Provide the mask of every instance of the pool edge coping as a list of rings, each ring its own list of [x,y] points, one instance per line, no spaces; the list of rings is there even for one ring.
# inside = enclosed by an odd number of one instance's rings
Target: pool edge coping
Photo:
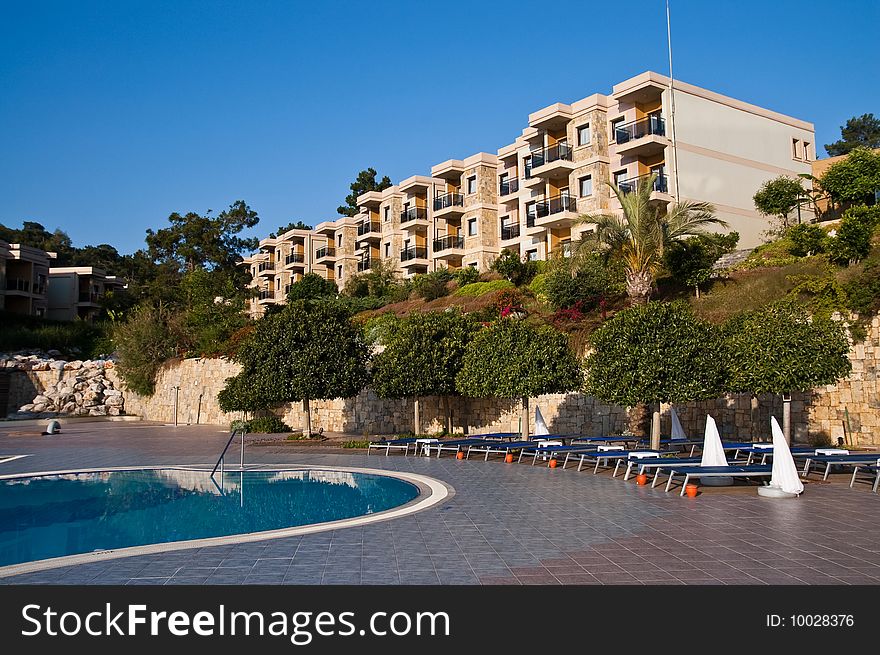
[[[303,470],[336,471],[391,477],[414,484],[419,489],[419,495],[405,504],[372,514],[306,525],[265,531],[141,545],[94,552],[77,554],[0,566],[0,579],[68,566],[76,566],[95,562],[167,552],[254,542],[292,537],[354,527],[391,520],[423,511],[440,504],[456,495],[455,489],[444,481],[417,473],[360,467],[307,465],[287,466],[274,466],[270,464],[261,464],[250,468],[246,466],[243,472],[260,471],[299,471]],[[74,469],[20,473],[0,475],[0,481],[45,476],[108,472],[170,469],[174,470],[209,471],[205,466],[151,465],[144,466],[104,467],[89,469]],[[238,473],[240,470],[227,470],[227,473]]]

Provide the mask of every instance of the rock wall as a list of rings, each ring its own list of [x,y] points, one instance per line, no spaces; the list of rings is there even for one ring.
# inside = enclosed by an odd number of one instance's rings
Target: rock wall
[[[85,360],[65,361],[48,356],[15,354],[0,356],[0,367],[9,377],[9,390],[7,402],[8,417],[20,419],[62,416],[117,416],[125,413],[125,398],[120,388],[112,360]]]

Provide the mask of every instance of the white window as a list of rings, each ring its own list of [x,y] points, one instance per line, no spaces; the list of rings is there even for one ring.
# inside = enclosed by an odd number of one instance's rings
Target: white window
[[[476,181],[477,181],[476,176],[472,176],[467,179],[467,193],[472,194],[476,193],[477,189]]]
[[[384,221],[387,222],[390,220],[390,207],[385,206],[384,211]]]
[[[613,173],[613,181],[616,186],[618,186],[627,179],[627,172],[624,168],[623,170],[617,171]]]
[[[611,121],[611,137],[610,135],[611,141],[616,142],[617,140],[617,131],[620,126],[624,124],[624,117],[620,117]]]
[[[477,218],[472,218],[467,221],[468,229],[468,236],[473,236],[477,235]]]
[[[810,161],[810,145],[812,145],[808,142],[804,141],[803,144],[803,159],[806,161]]]
[[[588,197],[592,195],[593,191],[592,179],[591,176],[586,176],[579,179],[579,193],[580,197]]]
[[[577,142],[578,146],[583,146],[589,144],[591,140],[591,135],[590,124],[589,123],[582,125],[577,128]]]
[[[800,159],[800,142],[798,139],[792,138],[792,159]]]

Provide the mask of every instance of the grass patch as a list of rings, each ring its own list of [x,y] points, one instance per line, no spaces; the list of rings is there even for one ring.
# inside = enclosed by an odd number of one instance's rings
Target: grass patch
[[[369,447],[370,441],[365,439],[366,440],[350,440],[346,441],[342,444],[342,448],[351,449],[365,449]]]

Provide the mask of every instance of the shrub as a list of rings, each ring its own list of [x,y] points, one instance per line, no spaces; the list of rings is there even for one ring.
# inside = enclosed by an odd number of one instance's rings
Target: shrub
[[[546,293],[547,281],[550,274],[545,272],[542,272],[535,276],[529,285],[529,290],[535,297],[535,298],[541,302],[548,302]]]
[[[792,227],[787,231],[786,236],[791,242],[790,250],[790,254],[800,257],[823,253],[827,247],[828,235],[823,229],[815,225],[805,224],[800,224]]]
[[[599,255],[591,254],[578,261],[573,273],[563,268],[557,268],[544,275],[544,294],[552,307],[557,310],[570,308],[580,303],[581,311],[588,311],[596,307],[603,297],[622,294],[625,288],[623,272],[619,264],[607,262]]]
[[[179,325],[175,315],[165,308],[141,305],[131,312],[127,321],[114,325],[113,338],[119,359],[118,370],[127,387],[140,395],[151,396],[154,392],[155,378],[164,361],[176,355],[180,337]]]
[[[459,288],[463,287],[469,284],[475,283],[479,280],[480,274],[477,268],[469,266],[465,266],[453,271],[452,275]]]
[[[880,223],[880,205],[871,207],[855,207],[848,210],[844,213],[836,231],[836,236],[830,240],[828,250],[831,260],[840,264],[846,264],[858,261],[866,257],[870,251],[872,238],[874,231]]]
[[[524,312],[522,294],[515,288],[510,288],[499,291],[494,301],[494,306],[499,315],[503,318],[512,313],[517,313]]]
[[[308,300],[322,298],[335,297],[338,293],[338,289],[336,285],[333,281],[325,279],[316,273],[309,272],[305,274],[300,280],[292,284],[287,296],[288,302],[299,300]]]
[[[864,202],[873,196],[876,191],[880,186],[880,153],[876,153],[869,148],[856,148],[845,158],[829,166],[820,179],[820,185],[835,201]]]
[[[427,301],[431,301],[444,296],[448,295],[449,291],[447,284],[453,279],[452,273],[446,268],[442,268],[430,273],[414,275],[411,279],[413,292],[419,297]]]
[[[342,448],[349,449],[364,449],[369,448],[370,440],[366,439],[367,440],[348,440],[342,443]]]
[[[81,357],[91,357],[112,352],[113,348],[112,343],[108,338],[111,328],[107,323],[91,323],[80,320],[69,322],[59,322],[2,312],[0,318],[3,327],[0,331],[0,347],[3,351],[22,349],[38,349],[43,350],[56,349],[66,354]]]
[[[510,282],[518,286],[527,285],[539,271],[539,265],[535,262],[528,259],[528,255],[521,258],[517,252],[509,249],[504,249],[496,260],[492,264],[490,268],[501,275]]]
[[[856,279],[852,280],[844,285],[844,290],[846,294],[848,307],[854,311],[870,316],[880,310],[880,259],[871,258],[865,261],[863,271]]]
[[[273,414],[268,416],[257,417],[247,421],[247,431],[250,433],[287,433],[292,432],[292,428],[285,423],[278,417]]]
[[[496,280],[489,282],[478,282],[467,285],[456,290],[454,295],[458,296],[473,297],[478,297],[490,293],[500,291],[506,289],[512,289],[516,285],[506,280]]]

